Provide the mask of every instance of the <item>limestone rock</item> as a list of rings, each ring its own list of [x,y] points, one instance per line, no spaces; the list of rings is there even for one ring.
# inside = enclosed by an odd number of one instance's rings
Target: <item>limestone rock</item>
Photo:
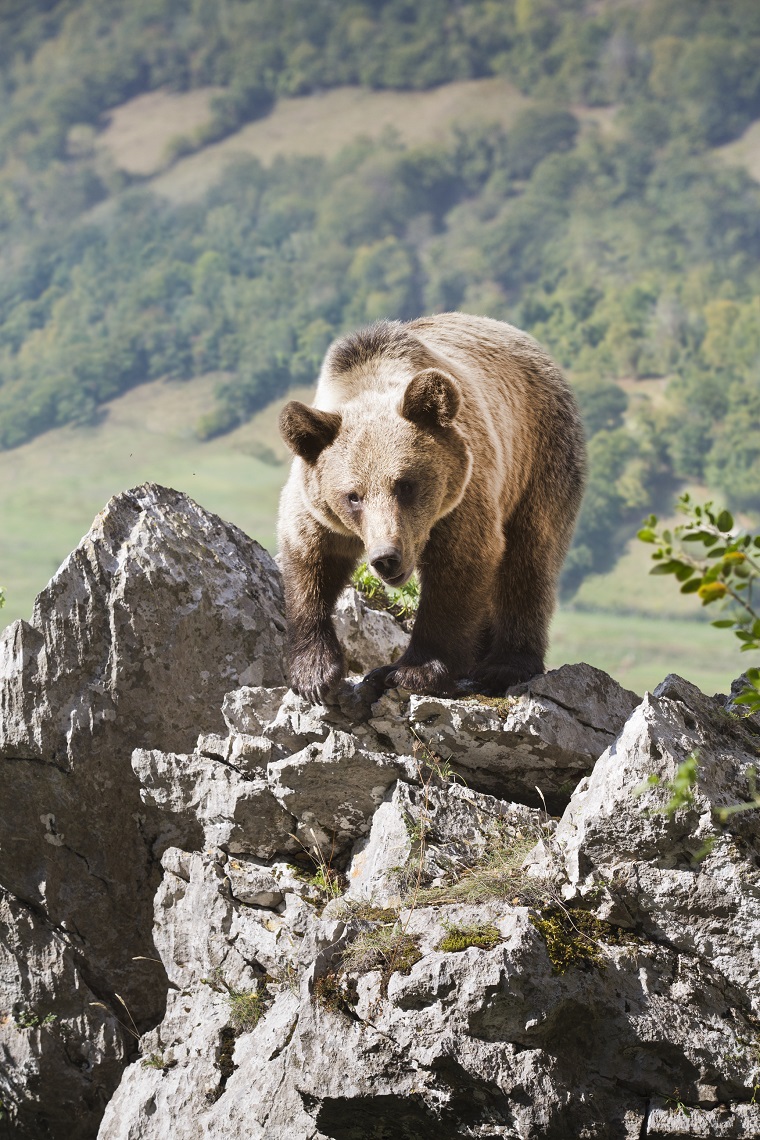
[[[41,1136],[58,1121],[67,1120],[68,1135],[74,1140],[93,1135],[93,1120],[97,1121],[114,1089],[131,1050],[129,1037],[120,1024],[128,1015],[119,1011],[115,995],[91,988],[89,974],[74,939],[63,929],[55,929],[39,908],[29,906],[0,887],[0,989],[3,999],[0,1009],[0,1029],[3,1057],[0,1067],[0,1103],[6,1111],[14,1104],[33,1103],[37,1111],[23,1114],[16,1135]],[[0,1135],[4,1118],[0,1117]]]
[[[166,852],[164,882],[157,893],[155,941],[173,984],[164,1021],[142,1043],[143,1052],[166,1059],[162,1072],[132,1064],[105,1112],[100,1140],[211,1137],[321,1140],[392,1135],[443,1140],[456,1137],[564,1140],[576,1136],[634,1140],[642,1135],[752,1136],[757,1123],[752,1093],[760,1078],[755,1036],[759,920],[754,821],[738,814],[724,834],[712,812],[746,794],[752,733],[689,685],[672,678],[622,718],[631,700],[610,687],[610,712],[589,700],[586,731],[617,736],[581,783],[552,837],[544,813],[446,780],[447,767],[407,753],[411,699],[398,694],[381,700],[362,740],[349,745],[339,709],[300,710],[286,694],[278,712],[262,692],[260,720],[247,711],[236,727],[295,753],[269,763],[268,776],[304,778],[288,805],[300,827],[324,792],[317,777],[325,762],[339,774],[375,735],[388,747],[395,733],[400,769],[373,814],[370,835],[354,845],[345,897],[330,899],[321,914],[311,886],[286,864],[217,852]],[[506,887],[487,901],[453,903],[447,882],[465,877],[492,855],[495,828],[519,844],[527,834],[544,835],[524,873],[537,870],[534,906],[526,907]],[[671,817],[653,810],[666,794],[660,783],[634,799],[630,791],[654,774],[667,781],[695,747],[706,758],[693,803]],[[559,724],[559,691],[514,694],[533,711],[535,736]],[[259,1022],[235,1031],[230,997],[255,990],[261,1001]],[[405,896],[396,872],[409,865],[426,888],[423,899],[394,915]],[[403,936],[415,950],[407,962],[371,949]],[[464,741],[462,711],[434,711]],[[707,835],[716,840],[701,870],[690,860]],[[368,939],[359,959],[343,957],[361,938]],[[532,702],[542,702],[548,723],[543,725]],[[240,712],[250,696],[227,699]],[[229,756],[230,740],[214,746]],[[481,703],[475,716],[493,715]]]
[[[14,1058],[24,1031],[31,1050],[28,1073],[1,1096],[19,1134],[64,1136],[95,1135],[104,1102],[115,1086],[131,1035],[99,1027],[129,1021],[115,993],[122,996],[141,1032],[162,1016],[167,988],[163,967],[143,959],[157,956],[151,937],[153,896],[161,876],[152,846],[165,823],[162,813],[142,805],[129,757],[134,749],[190,751],[198,734],[222,731],[221,701],[228,690],[244,684],[281,685],[286,676],[282,590],[275,563],[257,543],[177,492],[147,484],[112,499],[36,601],[31,622],[14,622],[0,640],[0,882],[26,914],[34,914],[34,1008],[56,1016],[57,1029],[18,1030],[11,1017],[0,1023],[0,1048]],[[3,970],[0,1011],[26,1009],[30,994],[25,968]],[[75,1017],[63,991],[89,991],[108,1008]],[[8,943],[22,959],[29,948],[20,934]],[[67,1035],[65,1047],[55,1037],[65,1023]],[[70,1104],[81,1104],[73,1119]]]
[[[371,820],[389,787],[405,769],[393,755],[366,751],[357,746],[355,738],[347,733],[333,730],[323,743],[311,743],[302,751],[268,766],[267,777],[273,794],[279,803],[297,818],[297,834],[305,847],[317,846],[323,851],[342,852],[350,842],[369,831]]]
[[[534,844],[546,830],[547,822],[540,811],[475,792],[456,783],[429,783],[422,787],[399,780],[374,814],[370,836],[355,845],[348,871],[347,899],[363,900],[376,906],[400,907],[402,893],[412,885],[435,885],[448,877],[457,876],[484,859],[495,841],[522,840],[530,836]]]
[[[579,780],[590,772],[595,761],[613,741],[640,700],[636,695],[621,688],[612,678],[591,666],[580,664],[560,668],[514,688],[505,698],[474,697],[454,700],[389,692],[374,707],[370,725],[400,752],[409,751],[421,740],[446,761],[469,787],[495,796],[541,806],[541,794],[552,811],[564,807]]]
[[[349,672],[355,674],[364,674],[375,668],[395,662],[405,650],[409,642],[409,635],[389,613],[376,610],[370,607],[356,590],[350,587],[339,596],[334,615],[334,622],[337,634],[345,653]]]
[[[231,763],[196,752],[191,755],[136,749],[132,758],[133,769],[141,784],[142,802],[169,815],[157,839],[161,848],[173,842],[188,847],[222,847],[234,854],[246,853],[271,860],[277,852],[293,850],[297,845],[293,837],[296,824],[293,816],[276,801],[265,778],[242,772]]]
[[[286,689],[281,601],[276,567],[248,540],[176,493],[147,487],[115,500],[39,601],[32,624],[17,623],[4,638],[0,878],[0,1097],[11,1119],[0,1123],[0,1136],[87,1140],[111,1140],[349,1140],[371,1138],[545,1140],[758,1135],[760,906],[758,811],[720,813],[749,797],[759,756],[757,728],[676,677],[640,700],[588,665],[568,666],[515,688],[504,698],[446,700],[346,684],[331,705],[311,706]],[[673,811],[665,810],[679,766],[692,757],[697,780]],[[349,596],[358,629],[367,615]]]
[[[696,687],[672,675],[644,699],[613,746],[600,758],[591,776],[580,784],[556,832],[554,843],[562,868],[560,877],[567,900],[604,892],[604,910],[617,920],[706,963],[742,993],[756,1016],[760,1013],[760,835],[756,811],[731,815],[723,828],[714,814],[723,807],[747,801],[758,760],[757,738],[739,719],[727,713],[719,699],[705,697]],[[664,809],[671,793],[662,790],[690,756],[698,761],[696,782],[685,805],[669,815]],[[546,870],[555,859],[549,851],[537,859],[536,867]]]

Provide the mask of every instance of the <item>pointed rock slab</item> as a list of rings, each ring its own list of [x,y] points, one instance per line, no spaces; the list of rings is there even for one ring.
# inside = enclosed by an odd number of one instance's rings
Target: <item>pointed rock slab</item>
[[[454,700],[390,692],[374,705],[370,724],[382,739],[390,740],[397,751],[410,753],[421,741],[447,762],[469,787],[500,798],[541,807],[541,791],[551,811],[563,809],[580,779],[589,773],[598,757],[612,743],[640,699],[604,673],[586,664],[568,665],[513,688],[505,698],[474,697]]]
[[[733,988],[735,1005],[760,1015],[760,811],[732,813],[722,827],[715,811],[748,801],[760,758],[760,740],[739,719],[726,712],[721,699],[705,697],[694,685],[670,675],[635,711],[618,738],[597,763],[591,776],[579,785],[558,826],[553,844],[536,857],[535,869],[545,875],[554,871],[567,900],[586,897],[599,902],[599,916],[646,931],[647,935],[697,959]],[[697,778],[678,811],[665,811],[679,766],[690,758],[697,758]]]
[[[277,686],[285,681],[283,602],[279,574],[271,557],[257,544],[180,493],[150,484],[114,497],[36,601],[31,622],[15,622],[0,639],[0,883],[42,917],[51,929],[66,928],[92,991],[121,994],[141,1029],[161,1016],[167,985],[160,967],[133,958],[155,956],[152,947],[152,898],[160,875],[152,848],[161,826],[158,815],[141,803],[130,760],[133,748],[190,750],[198,734],[222,731],[221,702],[226,691],[242,684]],[[39,1081],[15,1089],[6,1106],[22,1126],[36,1117],[43,1096],[52,1134],[65,1135],[72,1122],[61,1097],[44,1090],[82,1086],[78,1058],[87,1044],[73,1037],[64,1051],[39,1045]],[[84,1104],[76,1127],[94,1136],[102,1105]],[[51,973],[40,982],[40,1002],[57,991],[57,959],[51,947]],[[4,1008],[24,998],[21,983],[5,992]]]

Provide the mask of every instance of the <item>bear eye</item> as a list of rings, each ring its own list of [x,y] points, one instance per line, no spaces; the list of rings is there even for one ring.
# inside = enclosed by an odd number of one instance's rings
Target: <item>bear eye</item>
[[[406,480],[397,481],[395,488],[395,495],[402,501],[407,502],[411,500],[414,494],[415,488],[413,482]]]
[[[348,493],[347,498],[348,502],[353,506],[358,505],[361,501],[360,495],[357,492],[353,491]]]

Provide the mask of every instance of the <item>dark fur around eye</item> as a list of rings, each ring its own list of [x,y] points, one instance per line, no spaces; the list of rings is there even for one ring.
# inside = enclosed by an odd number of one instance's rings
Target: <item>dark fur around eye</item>
[[[351,492],[347,494],[346,498],[350,506],[354,507],[360,505],[361,501],[360,495],[356,492]]]
[[[399,480],[394,487],[394,493],[401,503],[407,503],[411,502],[415,494],[415,485],[411,481],[405,480]]]

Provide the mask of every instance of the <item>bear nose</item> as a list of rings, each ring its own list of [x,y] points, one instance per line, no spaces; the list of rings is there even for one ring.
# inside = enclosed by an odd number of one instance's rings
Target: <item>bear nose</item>
[[[373,570],[381,577],[387,580],[396,576],[400,573],[402,563],[401,554],[398,548],[388,546],[371,550],[368,557]]]

